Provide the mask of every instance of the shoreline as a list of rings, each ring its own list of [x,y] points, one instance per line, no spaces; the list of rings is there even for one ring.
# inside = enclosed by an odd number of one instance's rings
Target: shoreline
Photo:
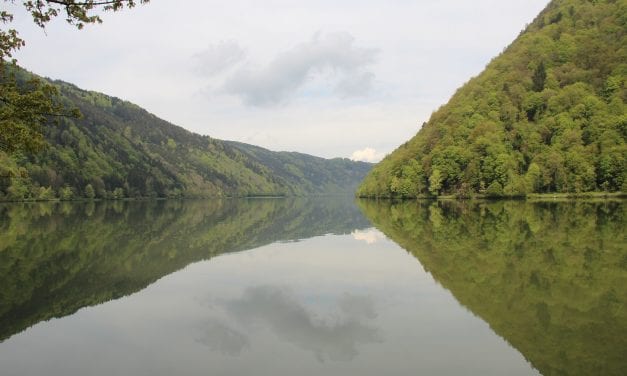
[[[581,193],[533,193],[522,196],[490,196],[483,194],[477,194],[466,197],[460,197],[453,195],[429,196],[407,197],[356,197],[357,199],[398,201],[417,200],[446,201],[450,200],[455,201],[546,201],[565,200],[563,201],[574,200],[580,201],[587,200],[602,200],[627,199],[627,193],[623,192],[585,192]]]

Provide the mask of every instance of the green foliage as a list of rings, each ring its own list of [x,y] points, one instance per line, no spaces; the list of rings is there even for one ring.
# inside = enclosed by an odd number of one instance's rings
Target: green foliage
[[[59,192],[59,198],[62,200],[72,200],[74,197],[74,192],[72,188],[68,186],[64,186],[66,187],[61,188]]]
[[[466,197],[500,185],[505,196],[519,196],[531,193],[563,192],[620,191],[627,185],[627,91],[625,85],[627,74],[627,6],[624,1],[601,0],[597,1],[554,0],[519,37],[478,76],[459,89],[447,104],[434,113],[428,123],[424,124],[416,136],[395,151],[374,167],[358,189],[357,195],[363,197],[416,197],[430,193]],[[403,168],[417,161],[425,175],[417,175],[412,182],[402,176]],[[402,188],[409,186],[421,187],[416,192]]]
[[[17,82],[14,76],[16,60],[12,59],[9,65],[8,60],[13,57],[13,53],[25,45],[25,41],[19,37],[17,30],[6,27],[13,22],[13,15],[4,9],[0,13],[0,150],[9,153],[18,151],[35,152],[40,150],[45,144],[40,128],[49,123],[51,118],[68,116],[79,117],[77,110],[68,110],[57,102],[57,88],[29,74],[22,82]],[[150,0],[107,0],[103,1],[89,0],[84,1],[66,0],[53,1],[49,0],[22,1],[23,7],[32,17],[34,23],[44,29],[46,24],[59,15],[65,12],[65,21],[81,30],[85,24],[102,22],[98,11],[117,11],[125,8],[131,8],[138,4],[146,3]],[[17,73],[25,76],[18,68]],[[2,0],[6,3],[14,0]]]
[[[40,151],[46,145],[42,133],[42,125],[48,122],[51,117],[64,116],[79,116],[75,111],[68,111],[58,101],[58,92],[57,88],[33,76],[28,77],[21,72],[14,69],[5,69],[0,61],[0,150],[9,153],[13,153],[17,151],[23,151],[32,153]],[[19,74],[19,80],[15,76]]]
[[[169,138],[168,137],[167,143],[167,147],[172,150],[175,150],[177,146],[176,142],[173,139]]]
[[[119,188],[115,188],[111,194],[111,197],[109,198],[116,200],[124,198],[124,191],[122,188],[118,187]]]
[[[544,89],[547,76],[546,69],[543,61],[542,60],[535,70],[532,79],[532,90],[536,92],[542,92]]]
[[[221,141],[192,133],[159,119],[133,104],[98,93],[84,91],[64,82],[53,82],[60,103],[80,109],[83,117],[79,119],[61,118],[56,125],[42,128],[46,148],[38,153],[0,153],[0,162],[14,167],[7,174],[10,179],[0,186],[0,200],[37,199],[39,187],[50,187],[58,193],[65,187],[72,187],[74,198],[91,198],[86,187],[92,186],[94,197],[110,199],[148,197],[284,196],[323,194],[351,194],[370,168],[371,164],[340,159],[324,159],[298,153],[275,152],[242,143]],[[22,169],[18,179],[17,169]]]
[[[429,272],[438,284],[449,290],[459,302],[487,323],[493,331],[510,343],[543,375],[626,375],[627,365],[624,350],[627,346],[627,256],[625,249],[626,201],[539,203],[515,201],[481,202],[473,201],[406,201],[402,202],[363,200],[358,204],[376,227],[418,259],[423,268]]]
[[[503,195],[503,188],[501,184],[497,181],[493,181],[488,187],[486,191],[486,195],[491,198],[502,197]]]
[[[10,184],[6,192],[6,197],[10,200],[18,201],[27,199],[31,198],[29,186],[29,182],[26,177],[24,169],[20,169],[19,174],[11,177],[10,180]]]
[[[435,168],[437,169],[434,169],[430,177],[429,178],[429,192],[434,195],[438,195],[442,186],[442,181],[443,179],[439,169]]]
[[[37,197],[38,200],[45,201],[52,200],[56,198],[55,194],[51,187],[40,187],[39,189],[39,193]]]
[[[95,191],[92,185],[91,184],[87,184],[84,191],[85,193],[85,197],[89,199],[94,199],[96,196]]]

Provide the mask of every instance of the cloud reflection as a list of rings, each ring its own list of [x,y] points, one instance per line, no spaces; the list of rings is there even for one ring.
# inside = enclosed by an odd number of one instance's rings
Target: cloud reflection
[[[212,350],[220,352],[225,355],[236,356],[240,355],[243,349],[248,348],[250,345],[247,336],[238,331],[231,328],[217,321],[212,321],[207,324],[202,337],[196,339],[196,341],[207,346]]]
[[[259,286],[246,289],[240,298],[218,302],[234,325],[250,335],[251,328],[264,328],[275,334],[279,339],[295,345],[304,350],[313,352],[319,361],[351,361],[358,353],[358,345],[382,342],[379,330],[363,323],[364,320],[371,320],[377,316],[372,298],[365,296],[358,296],[345,293],[337,302],[338,310],[326,318],[322,318],[302,304],[289,289],[275,286]],[[202,342],[214,349],[230,355],[236,354],[248,345],[249,341],[245,334],[221,324],[214,325],[207,333],[214,338]]]
[[[355,240],[365,241],[368,244],[374,244],[381,240],[386,238],[382,233],[375,229],[372,228],[364,231],[360,230],[356,230],[352,232],[352,235]]]

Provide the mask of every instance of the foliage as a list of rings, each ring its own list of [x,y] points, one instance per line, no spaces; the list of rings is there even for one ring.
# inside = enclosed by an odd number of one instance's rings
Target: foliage
[[[0,330],[0,342],[42,320],[72,314],[82,307],[98,304],[139,291],[160,278],[176,271],[193,262],[207,259],[228,252],[247,250],[278,241],[291,241],[330,233],[349,234],[354,230],[369,227],[369,223],[350,200],[328,198],[312,199],[257,199],[185,201],[181,200],[55,202],[0,204]]]
[[[41,125],[47,123],[52,118],[63,116],[79,117],[80,115],[77,110],[67,110],[58,101],[58,89],[36,77],[27,75],[23,72],[10,67],[3,70],[0,63],[0,150],[10,154],[19,151],[33,153],[41,151],[46,145],[42,132]],[[19,74],[19,81],[15,76]]]
[[[518,196],[530,193],[562,192],[627,191],[627,92],[625,84],[627,75],[627,4],[623,1],[554,0],[501,55],[491,61],[484,71],[459,89],[446,105],[440,108],[412,139],[388,156],[373,169],[358,189],[357,195],[364,197],[414,197],[424,195],[455,194],[459,196],[482,193],[491,186],[495,195],[500,184],[504,196]],[[419,162],[421,173],[403,184],[420,188],[417,192],[398,191],[399,181],[407,180],[403,168]]]
[[[94,199],[95,197],[95,191],[92,185],[91,184],[87,184],[84,191],[85,193],[85,197],[89,199]]]
[[[480,202],[476,201],[406,201],[400,202],[363,200],[358,203],[375,226],[417,258],[438,284],[449,290],[459,302],[484,321],[515,348],[543,375],[627,375],[627,360],[623,354],[627,344],[627,255],[625,251],[625,232],[626,208],[625,201],[528,203],[519,201]]]
[[[12,57],[14,52],[25,45],[25,41],[20,38],[17,30],[5,27],[13,21],[13,15],[6,10],[1,10],[0,15],[0,72],[0,150],[10,154],[17,151],[36,152],[45,146],[40,127],[50,123],[51,118],[67,116],[74,117],[80,116],[76,110],[68,110],[57,102],[57,88],[33,76],[19,83],[15,78],[16,62]],[[68,23],[82,29],[85,24],[102,22],[96,11],[117,11],[125,8],[132,8],[138,3],[146,3],[150,0],[86,0],[82,1],[68,0],[23,0],[22,5],[33,18],[33,22],[43,29],[49,21],[63,13]],[[6,3],[14,3],[14,0],[2,0]]]
[[[43,128],[43,135],[48,146],[39,153],[34,154],[16,153],[9,155],[0,151],[0,165],[8,166],[0,174],[6,181],[0,184],[0,200],[37,199],[40,187],[50,187],[60,199],[61,189],[67,186],[72,188],[75,198],[92,196],[85,188],[90,184],[96,198],[113,199],[128,197],[205,197],[228,196],[274,196],[340,193],[352,193],[370,168],[371,164],[340,159],[329,160],[298,153],[276,152],[240,143],[222,141],[192,133],[164,121],[133,104],[98,93],[83,91],[72,85],[58,81],[52,83],[59,94],[59,103],[78,108],[83,115],[80,119],[60,118],[57,125]],[[19,188],[19,192],[9,193]]]

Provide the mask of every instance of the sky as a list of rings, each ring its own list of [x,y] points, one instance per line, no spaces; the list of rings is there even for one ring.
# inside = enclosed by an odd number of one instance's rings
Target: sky
[[[40,75],[73,83],[81,88],[100,92],[133,102],[161,118],[199,134],[258,145],[276,151],[297,151],[327,158],[340,157],[375,162],[415,135],[421,125],[464,83],[481,72],[488,62],[502,51],[547,4],[549,0],[320,0],[314,1],[292,0],[231,0],[227,2],[208,0],[152,0],[149,4],[120,12],[103,14],[103,24],[89,25],[79,32],[60,17],[41,30],[17,4],[5,4],[15,15],[13,25],[28,44],[15,55],[21,66]]]

